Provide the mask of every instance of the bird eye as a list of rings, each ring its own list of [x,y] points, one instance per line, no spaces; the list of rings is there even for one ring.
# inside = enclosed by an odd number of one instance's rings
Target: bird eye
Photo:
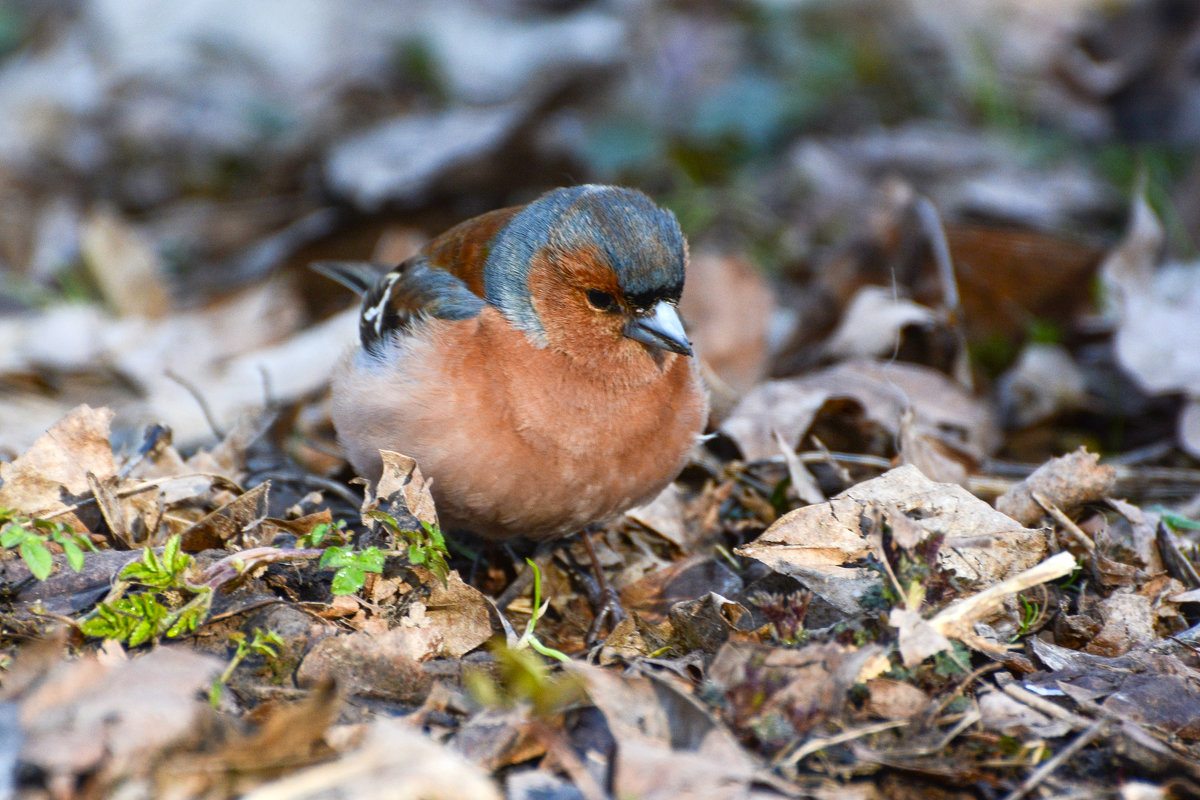
[[[606,292],[598,290],[588,290],[586,293],[588,303],[595,309],[601,311],[615,311],[617,308],[617,303],[614,297],[610,294]]]

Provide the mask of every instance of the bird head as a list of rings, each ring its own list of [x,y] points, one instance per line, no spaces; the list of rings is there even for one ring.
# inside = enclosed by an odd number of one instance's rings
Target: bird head
[[[551,191],[517,213],[495,238],[484,267],[485,297],[538,346],[554,347],[573,355],[584,355],[603,348],[630,356],[649,350],[656,359],[665,351],[691,356],[692,350],[676,308],[683,289],[687,247],[675,216],[636,190],[609,186],[585,185]]]

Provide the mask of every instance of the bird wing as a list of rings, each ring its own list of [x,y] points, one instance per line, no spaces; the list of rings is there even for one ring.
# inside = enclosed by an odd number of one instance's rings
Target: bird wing
[[[494,237],[520,208],[516,207],[492,211],[459,224],[432,240],[415,255],[383,275],[375,265],[359,262],[317,262],[311,265],[313,269],[361,295],[360,338],[365,349],[374,354],[394,333],[410,330],[423,316],[449,320],[469,319],[479,314],[485,304],[483,270]]]

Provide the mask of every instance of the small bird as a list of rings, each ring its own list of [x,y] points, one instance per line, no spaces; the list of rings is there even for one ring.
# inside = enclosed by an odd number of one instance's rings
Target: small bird
[[[444,529],[465,529],[490,539],[560,537],[605,521],[653,498],[678,475],[707,420],[708,402],[677,307],[683,287],[688,249],[675,217],[639,191],[615,186],[583,185],[550,191],[528,205],[491,211],[449,229],[385,276],[362,264],[321,263],[314,268],[362,294],[361,344],[344,357],[333,377],[332,418],[347,457],[358,474],[376,481],[381,471],[380,448],[412,456],[432,482],[432,493]]]

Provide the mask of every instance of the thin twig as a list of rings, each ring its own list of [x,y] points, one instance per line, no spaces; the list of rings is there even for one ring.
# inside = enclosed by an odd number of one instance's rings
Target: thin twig
[[[1012,698],[1042,713],[1056,718],[1069,724],[1076,731],[1087,727],[1091,721],[1068,710],[1027,690],[1015,683],[1010,683],[1003,686],[1002,690]]]
[[[778,765],[795,769],[799,762],[811,754],[823,749],[909,724],[908,720],[892,720],[845,731],[835,735],[827,737],[810,739],[777,761]]]
[[[951,252],[943,223],[935,206],[927,197],[921,196],[916,199],[915,208],[932,252],[942,290],[944,310],[948,325],[955,337],[957,348],[957,357],[955,365],[955,377],[961,386],[969,390],[973,388],[973,380],[968,359],[962,309]]]
[[[221,475],[210,473],[196,472],[161,477],[149,480],[139,484],[116,491],[114,495],[119,498],[129,497],[159,487],[163,484],[173,481],[199,477],[208,478],[215,483],[221,482],[240,493],[245,493],[235,482]],[[83,507],[97,502],[94,496],[82,500],[61,509],[38,512],[32,516],[47,520],[73,512]]]
[[[177,383],[191,395],[201,410],[211,430],[218,440],[224,440],[225,434],[218,424],[206,400],[198,388],[190,381],[172,370],[166,369],[163,374],[168,378]]]
[[[1037,492],[1031,492],[1032,499],[1056,520],[1064,530],[1081,546],[1091,555],[1095,553],[1096,546],[1092,539],[1073,521],[1052,502]]]
[[[1003,800],[1018,800],[1042,783],[1056,770],[1064,763],[1099,736],[1106,733],[1109,724],[1108,720],[1102,719],[1094,722],[1058,753],[1033,772],[1017,789],[1007,795]]]

